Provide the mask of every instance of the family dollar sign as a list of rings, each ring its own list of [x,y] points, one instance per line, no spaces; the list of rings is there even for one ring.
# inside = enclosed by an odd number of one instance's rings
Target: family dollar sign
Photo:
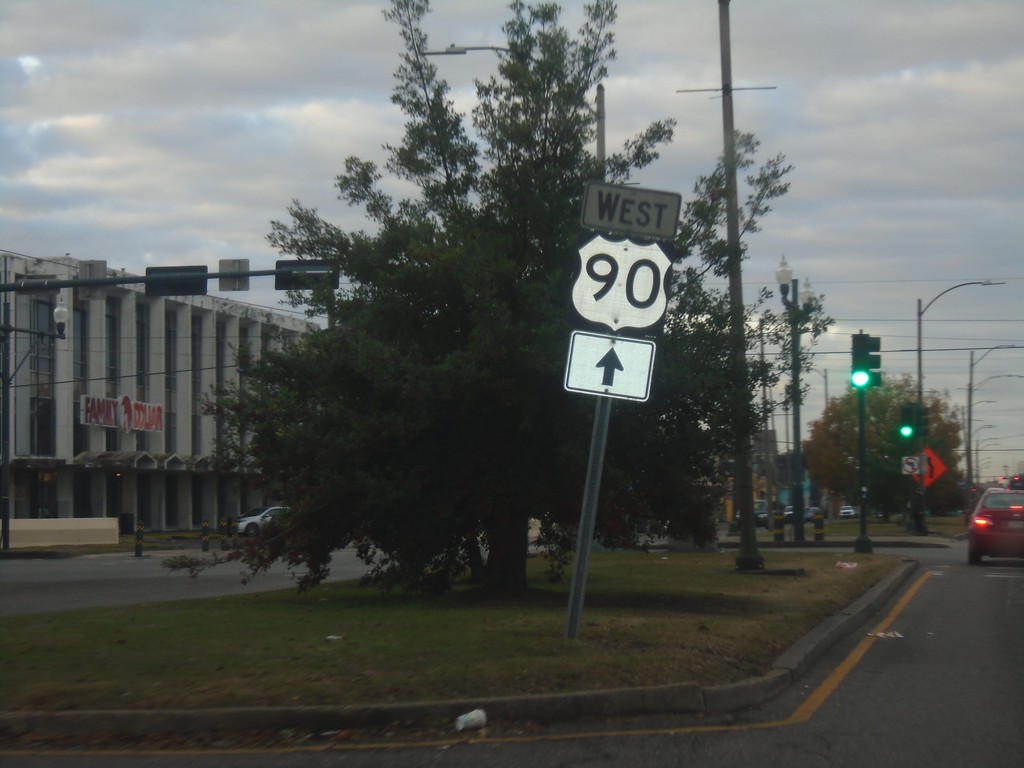
[[[596,182],[587,182],[581,216],[581,223],[583,227],[599,231],[625,234],[644,239],[657,240],[670,240],[674,238],[681,209],[681,194]]]

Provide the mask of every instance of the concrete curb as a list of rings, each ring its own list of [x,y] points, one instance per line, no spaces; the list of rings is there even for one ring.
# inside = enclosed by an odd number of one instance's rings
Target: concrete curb
[[[686,683],[636,688],[386,705],[342,707],[294,707],[181,710],[136,710],[0,713],[0,729],[51,735],[112,732],[127,736],[224,730],[253,731],[301,728],[316,732],[352,727],[386,726],[390,724],[453,720],[457,715],[482,707],[491,720],[528,720],[545,723],[562,722],[591,717],[618,717],[662,713],[718,713],[742,710],[772,700],[802,676],[835,642],[862,625],[901,588],[919,564],[914,560],[903,565],[862,596],[810,632],[776,659],[769,674],[728,685],[705,687]]]
[[[886,603],[903,585],[919,565],[917,561],[911,561],[904,564],[843,610],[827,619],[778,657],[773,665],[773,669],[788,671],[794,680],[801,678],[810,665],[841,638],[863,624],[873,612]]]

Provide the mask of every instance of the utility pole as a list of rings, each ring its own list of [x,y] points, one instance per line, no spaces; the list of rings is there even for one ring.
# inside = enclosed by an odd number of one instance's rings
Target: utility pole
[[[746,335],[742,285],[734,116],[733,112],[729,4],[729,0],[719,0],[719,7],[724,145],[724,163],[726,179],[726,201],[731,343],[732,344],[734,393],[737,414],[749,411],[749,393],[747,388]],[[735,561],[736,569],[742,571],[764,569],[764,560],[757,547],[753,503],[753,485],[749,428],[744,419],[737,419],[734,434],[735,447],[734,464],[734,505],[739,514],[740,547]]]

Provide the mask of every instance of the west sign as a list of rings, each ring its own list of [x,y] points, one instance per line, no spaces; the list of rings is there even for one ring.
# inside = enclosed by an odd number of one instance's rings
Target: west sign
[[[581,223],[583,227],[599,231],[629,235],[639,239],[670,240],[674,238],[681,209],[682,199],[680,194],[646,189],[630,186],[587,182],[581,214]]]

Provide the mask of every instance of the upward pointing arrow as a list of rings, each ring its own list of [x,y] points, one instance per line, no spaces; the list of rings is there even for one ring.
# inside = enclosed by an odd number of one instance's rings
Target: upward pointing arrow
[[[610,349],[595,366],[604,369],[602,382],[602,386],[612,386],[614,382],[615,370],[622,371],[624,370],[621,362],[614,349]]]

